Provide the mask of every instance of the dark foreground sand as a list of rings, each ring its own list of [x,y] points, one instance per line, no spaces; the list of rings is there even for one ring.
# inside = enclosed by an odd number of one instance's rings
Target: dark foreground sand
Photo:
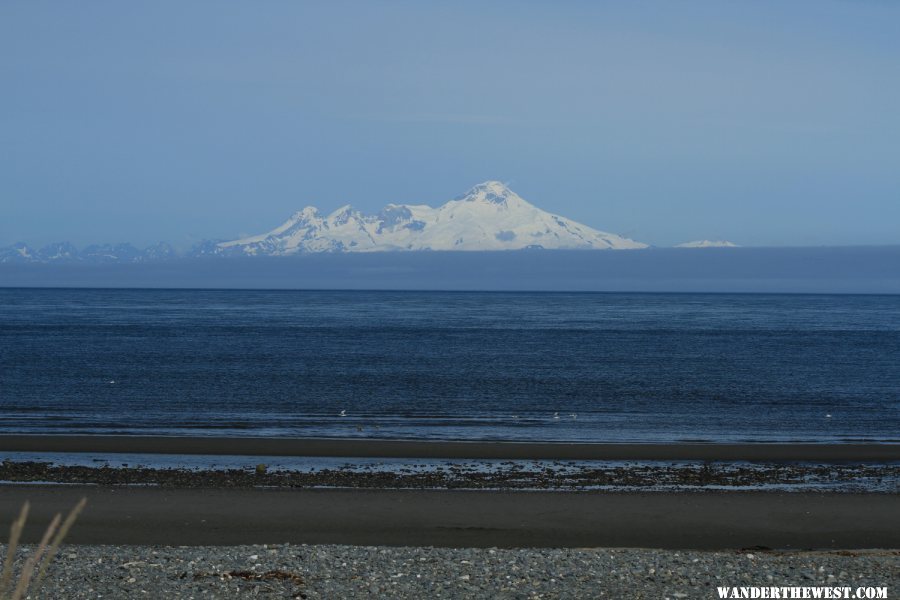
[[[80,435],[2,435],[0,439],[0,451],[178,454],[382,458],[398,458],[594,460],[708,460],[737,461],[871,461],[900,461],[900,444],[845,443],[841,444],[770,443],[736,444],[698,443],[563,443],[541,442],[491,442],[289,438]]]
[[[0,528],[7,529],[11,518],[26,499],[33,504],[26,539],[34,542],[54,512],[66,510],[84,495],[90,503],[70,535],[67,543],[86,544],[185,545],[224,545],[289,543],[461,547],[633,547],[681,549],[734,549],[760,547],[789,549],[824,548],[900,548],[900,494],[738,492],[528,492],[424,490],[379,490],[175,489],[136,487],[12,485],[0,487]]]

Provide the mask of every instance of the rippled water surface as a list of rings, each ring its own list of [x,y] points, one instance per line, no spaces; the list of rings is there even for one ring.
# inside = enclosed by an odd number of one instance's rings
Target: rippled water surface
[[[900,296],[616,294],[104,290],[0,290],[0,430],[4,431],[547,440],[634,441],[900,440]]]

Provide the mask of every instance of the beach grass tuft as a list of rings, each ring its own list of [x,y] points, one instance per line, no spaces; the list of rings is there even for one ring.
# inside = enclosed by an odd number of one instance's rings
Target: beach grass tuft
[[[31,555],[27,557],[14,584],[14,563],[19,543],[30,509],[30,503],[26,501],[23,505],[18,517],[12,522],[6,556],[0,575],[0,600],[22,600],[31,589],[31,594],[35,594],[39,588],[51,563],[58,552],[63,540],[86,504],[88,499],[82,498],[63,520],[61,513],[55,515],[45,531],[40,542]]]

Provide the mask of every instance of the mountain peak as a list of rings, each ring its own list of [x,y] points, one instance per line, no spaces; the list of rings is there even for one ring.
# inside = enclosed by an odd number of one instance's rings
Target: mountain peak
[[[494,204],[505,204],[508,199],[519,197],[501,181],[490,180],[476,185],[464,194],[456,198],[456,200],[475,202],[479,201]]]
[[[304,221],[318,216],[319,212],[317,208],[313,206],[307,206],[301,210],[296,212],[291,216],[291,220],[296,221]]]
[[[332,217],[337,217],[349,214],[353,212],[353,208],[351,204],[346,204],[333,211],[329,216]]]

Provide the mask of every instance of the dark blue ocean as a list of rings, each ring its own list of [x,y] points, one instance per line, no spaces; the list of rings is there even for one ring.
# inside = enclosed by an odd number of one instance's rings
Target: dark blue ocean
[[[0,432],[95,433],[613,441],[900,441],[900,296],[371,292],[0,289]]]

